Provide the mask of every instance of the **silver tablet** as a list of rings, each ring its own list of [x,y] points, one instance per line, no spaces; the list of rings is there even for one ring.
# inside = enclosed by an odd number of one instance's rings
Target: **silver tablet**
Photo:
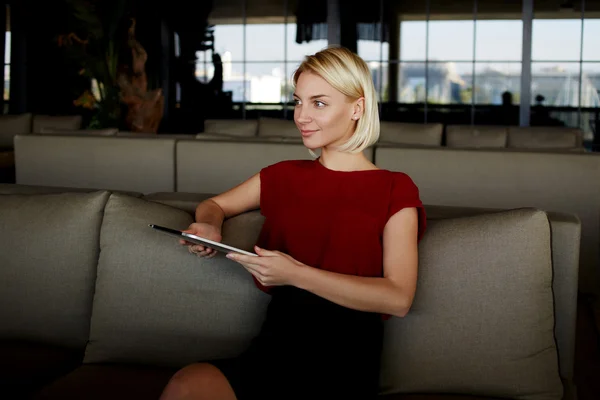
[[[178,238],[190,242],[202,245],[224,253],[231,253],[231,252],[253,256],[258,256],[257,254],[250,252],[231,246],[194,235],[177,230],[153,224],[149,224],[150,227],[164,233]]]

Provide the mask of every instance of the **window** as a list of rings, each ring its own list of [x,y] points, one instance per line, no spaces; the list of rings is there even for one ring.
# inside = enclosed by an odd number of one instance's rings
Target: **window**
[[[422,102],[426,101],[432,104],[502,104],[502,93],[508,91],[512,93],[513,105],[519,102],[522,37],[522,22],[518,20],[458,20],[400,21],[400,37],[399,66],[397,100],[402,103]]]
[[[216,3],[208,22],[213,23],[214,46],[212,50],[197,52],[196,77],[201,83],[208,83],[214,76],[213,53],[219,54],[223,65],[223,91],[231,93],[233,103],[242,103],[243,110],[285,110],[284,104],[292,101],[293,86],[292,75],[306,55],[315,53],[327,46],[327,40],[314,40],[308,43],[296,43],[296,24],[288,0],[275,0],[269,3],[268,7],[262,7],[259,0],[246,0],[246,7],[241,0],[237,6],[221,7]]]
[[[568,106],[575,107],[579,106],[580,67],[582,19],[534,19],[532,27],[532,80],[531,84],[532,96],[532,104],[540,103],[539,99],[543,98],[542,104],[546,106]]]

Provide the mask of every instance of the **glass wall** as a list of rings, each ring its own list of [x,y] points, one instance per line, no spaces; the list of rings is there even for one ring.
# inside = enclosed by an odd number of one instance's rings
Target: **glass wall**
[[[392,7],[381,14],[389,30],[389,41],[357,40],[357,53],[369,64],[381,104],[392,107],[392,116],[400,110],[415,110],[413,120],[427,120],[440,110],[461,112],[461,123],[492,123],[495,110],[508,108],[518,124],[518,108],[521,101],[521,86],[523,27],[521,2],[481,2],[476,0],[451,3],[438,0],[411,3],[396,1],[384,2]],[[233,102],[245,110],[283,110],[283,115],[290,117],[284,104],[291,102],[292,89],[291,76],[304,56],[318,51],[327,45],[326,39],[296,44],[295,0],[234,0],[221,7],[217,1],[209,22],[214,25],[214,52],[222,56],[224,89],[231,92]],[[532,124],[551,123],[579,126],[590,132],[600,103],[598,93],[600,86],[600,18],[576,7],[567,11],[536,2],[532,27],[532,73],[531,86]],[[198,52],[196,75],[201,82],[210,82],[214,73],[212,51]],[[540,119],[539,104],[550,108],[544,115],[547,120]],[[384,1],[374,1],[372,7],[383,7]]]

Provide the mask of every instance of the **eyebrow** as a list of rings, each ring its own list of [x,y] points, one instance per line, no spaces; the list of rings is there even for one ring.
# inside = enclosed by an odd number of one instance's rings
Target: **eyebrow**
[[[330,97],[330,96],[323,94],[318,94],[320,95],[315,95],[310,97],[311,101],[312,100],[324,97]],[[294,91],[293,95],[294,97],[298,97],[299,99],[299,97]]]

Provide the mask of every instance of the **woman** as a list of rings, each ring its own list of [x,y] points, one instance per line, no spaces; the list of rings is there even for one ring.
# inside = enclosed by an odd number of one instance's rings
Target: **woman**
[[[343,48],[329,48],[305,59],[294,75],[295,121],[305,145],[311,152],[321,148],[321,156],[315,160],[283,161],[265,168],[242,184],[199,205],[196,211],[196,222],[186,231],[220,241],[223,220],[258,207],[266,218],[255,251],[260,256],[227,255],[251,273],[258,287],[272,295],[261,331],[244,354],[237,358],[190,365],[175,374],[163,392],[162,400],[189,399],[233,400],[260,399],[368,399],[377,395],[383,321],[391,315],[403,317],[410,308],[416,288],[418,255],[417,244],[425,228],[425,216],[417,188],[406,174],[378,169],[362,152],[378,140],[379,128],[377,97],[368,67],[357,55]],[[183,241],[191,252],[203,257],[213,257],[215,251]]]

